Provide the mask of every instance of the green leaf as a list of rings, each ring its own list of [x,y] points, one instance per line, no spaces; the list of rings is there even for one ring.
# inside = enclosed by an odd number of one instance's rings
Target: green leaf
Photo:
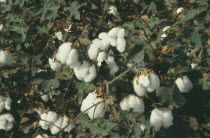
[[[41,84],[40,87],[41,85],[41,91],[48,92],[52,89],[55,89],[59,87],[60,85],[60,84],[59,80],[55,78],[55,79],[48,80],[44,80]]]
[[[134,123],[132,130],[134,134],[132,137],[139,137],[141,134],[141,130],[140,126],[136,123]]]
[[[207,58],[205,59],[209,67],[210,67],[210,58]]]
[[[198,33],[194,33],[191,38],[191,45],[195,46],[196,47],[201,48],[202,46],[202,42],[201,37]]]
[[[164,86],[159,88],[157,94],[158,92],[158,94],[159,99],[160,97],[161,103],[165,103],[170,101],[171,99],[171,89],[167,87]]]
[[[196,14],[197,13],[189,13],[180,18],[181,21],[185,22],[194,18]]]
[[[148,24],[150,28],[152,28],[161,23],[162,21],[158,19],[160,18],[152,16],[150,19],[150,22]]]
[[[179,73],[184,73],[188,72],[192,70],[190,67],[186,66],[177,71]]]
[[[131,49],[128,53],[128,59],[134,61],[138,63],[144,59],[144,55],[145,55],[143,48],[143,46],[141,45],[136,45],[132,48]]]
[[[81,7],[85,4],[80,4],[79,2],[75,1],[74,1],[70,3],[70,6],[67,10],[71,19],[73,16],[75,19],[80,20],[80,10],[79,12],[80,7]]]
[[[174,48],[179,47],[181,44],[179,40],[179,38],[174,38],[176,39],[172,39],[167,42],[168,45]]]
[[[183,95],[182,95],[177,87],[173,86],[172,89],[173,90],[172,95],[173,100],[176,105],[178,105],[179,108],[183,106],[186,102],[186,101]]]

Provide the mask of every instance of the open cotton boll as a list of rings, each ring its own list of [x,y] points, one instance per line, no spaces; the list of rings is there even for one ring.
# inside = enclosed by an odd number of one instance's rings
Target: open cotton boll
[[[63,35],[61,31],[57,32],[56,31],[55,36],[56,38],[61,41],[64,41]]]
[[[123,28],[121,28],[117,34],[117,38],[124,39],[125,33],[125,29]]]
[[[163,32],[167,31],[170,27],[171,26],[167,26],[162,29]]]
[[[149,76],[143,75],[144,74],[140,75],[138,79],[138,83],[145,87],[148,87],[150,85],[150,81]]]
[[[0,24],[0,31],[4,30],[3,29],[3,24]],[[1,3],[1,0],[0,1]]]
[[[48,101],[50,97],[49,98],[49,94],[45,94],[44,93],[40,92],[41,95],[43,96],[41,96],[41,99],[45,102],[47,102]],[[45,95],[43,95],[42,94],[43,94]]]
[[[76,126],[74,122],[73,122],[67,126],[64,130],[66,132],[70,133],[70,132],[74,127],[75,129],[75,125]]]
[[[91,60],[92,60],[96,59],[99,51],[98,47],[96,45],[92,44],[88,50],[88,55]]]
[[[49,111],[47,115],[46,121],[47,120],[48,122],[52,122],[56,121],[57,117],[57,113],[53,112],[54,111]]]
[[[93,65],[89,67],[89,71],[88,74],[84,79],[85,82],[90,82],[95,79],[96,75],[97,77],[97,73],[94,63]]]
[[[108,36],[111,38],[115,38],[113,39],[117,38],[117,35],[120,29],[118,27],[114,27],[116,28],[112,28],[108,33]]]
[[[161,35],[161,38],[166,38],[167,37],[167,33],[166,35],[165,33]]]
[[[119,14],[117,9],[116,6],[112,5],[114,6],[110,6],[108,13],[109,14],[111,14],[115,16],[115,17],[119,17]]]
[[[12,65],[13,61],[13,57],[11,53],[8,51],[6,54],[6,65]]]
[[[162,114],[162,126],[165,128],[169,128],[172,124],[173,126],[173,119],[172,112],[170,111],[163,111]]]
[[[66,42],[60,45],[56,54],[56,59],[62,63],[63,64],[65,64],[68,57],[69,53],[70,52],[72,43],[68,42]]]
[[[151,72],[149,73],[150,83],[150,84],[147,88],[148,93],[149,92],[153,92],[154,90],[159,88],[160,86],[160,81],[159,77],[155,74]]]
[[[189,78],[187,76],[183,76],[183,82],[186,88],[186,90],[187,92],[193,88],[193,85]]]
[[[6,60],[6,55],[5,51],[0,51],[0,64],[5,65],[7,61]]]
[[[145,124],[141,124],[140,127],[143,132],[146,128],[146,125]]]
[[[187,92],[186,86],[185,85],[182,79],[183,78],[177,78],[177,80],[175,82],[180,91],[180,92],[184,93]]]
[[[49,58],[49,62],[50,66],[53,71],[58,71],[62,68],[61,67],[62,64],[54,59]]]
[[[109,48],[110,44],[110,38],[106,38],[102,40],[101,39],[102,44],[101,47],[98,48],[101,50],[107,50]]]
[[[108,33],[104,32],[101,32],[98,36],[98,38],[103,39],[109,38],[108,37]]]
[[[117,38],[117,47],[116,45],[117,50],[121,53],[125,51],[126,43],[126,42],[124,38]]]
[[[153,126],[154,126],[156,132],[159,131],[162,125],[162,112],[157,109],[155,109],[151,112],[150,121],[150,125]]]
[[[7,123],[6,130],[7,131],[11,130],[13,127],[13,123]]]
[[[189,51],[191,52],[187,52],[187,56],[191,58],[195,57],[194,56],[194,51],[192,50]]]
[[[178,14],[179,14],[185,10],[183,9],[185,8],[181,7],[177,9],[176,12]]]
[[[191,63],[191,67],[193,70],[197,68],[198,66],[198,64],[196,63]]]
[[[99,53],[97,59],[97,63],[98,61],[97,66],[100,67],[102,62],[106,60],[107,56],[107,53],[104,51],[100,52]]]
[[[96,91],[93,92],[88,94],[88,95],[82,102],[81,109],[80,107],[81,112],[83,112],[92,106],[94,101],[95,101],[95,100],[97,96],[98,95],[94,92]]]
[[[2,114],[4,115],[0,115],[0,129],[3,129],[7,131],[11,130],[13,127],[14,117],[10,114]]]
[[[103,102],[101,101],[103,101],[103,98],[96,98],[93,104],[93,105],[98,103],[101,102],[102,102],[102,103],[98,104],[99,105],[93,107],[89,110],[88,115],[90,119],[95,119],[101,117],[103,117],[105,113],[105,107]]]
[[[87,61],[83,61],[82,65],[79,67],[80,76],[84,79],[86,77],[87,77],[89,69],[89,63]]]
[[[67,65],[71,67],[75,67],[76,64],[77,66],[78,61],[79,63],[78,58],[78,54],[77,49],[74,48],[70,50],[66,63]]]
[[[5,108],[8,110],[12,109],[11,108],[11,103],[12,101],[10,97],[6,97],[5,100]]]
[[[117,39],[113,38],[110,38],[110,45],[114,47],[118,46],[117,45]]]
[[[3,65],[12,65],[13,61],[13,58],[10,52],[8,51],[0,51],[0,64]]]
[[[44,113],[39,117],[41,117],[41,121],[40,119],[39,124],[42,128],[42,129],[47,130],[48,129],[50,124],[47,122],[43,120],[46,120],[48,116],[46,113]]]
[[[137,98],[134,99],[133,97],[133,101],[134,100],[136,101],[134,102],[131,101],[132,99],[129,99],[130,103],[129,101],[130,108],[132,106],[134,107],[132,107],[134,112],[144,113],[142,112],[144,112],[144,108],[145,108],[144,104],[142,100],[135,96]]]
[[[130,109],[129,103],[128,102],[128,98],[127,97],[123,98],[123,99],[120,103],[120,108],[124,111],[129,111]]]
[[[53,124],[50,126],[50,130],[53,135],[58,133],[59,131],[60,133],[60,129],[57,127],[61,127],[63,121],[63,117],[59,117],[54,123],[54,126]]]
[[[0,114],[5,107],[4,97],[1,95],[0,96]]]
[[[63,128],[67,126],[68,124],[69,119],[68,118],[67,116],[63,116],[63,121],[61,125],[61,128]]]
[[[112,56],[108,56],[107,60],[106,61],[107,64],[110,69],[110,73],[113,75],[120,70],[119,69],[119,68],[114,60],[114,57]]]

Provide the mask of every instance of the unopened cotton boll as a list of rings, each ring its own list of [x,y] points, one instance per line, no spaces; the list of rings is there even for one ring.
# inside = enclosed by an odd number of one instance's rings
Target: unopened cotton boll
[[[167,26],[162,29],[163,32],[167,31],[170,27],[171,26]]]
[[[183,9],[185,8],[181,7],[177,9],[176,12],[178,14],[179,14],[185,10]]]
[[[74,48],[70,50],[66,63],[66,64],[72,68],[76,67],[77,66],[79,61],[78,60],[78,54],[77,49]]]
[[[118,27],[114,27],[116,28],[112,28],[108,33],[108,36],[111,38],[117,38],[117,35],[120,29]]]
[[[110,6],[108,13],[109,14],[111,14],[115,16],[115,17],[119,17],[119,14],[117,9],[116,6]]]
[[[126,42],[124,38],[117,38],[117,47],[116,45],[117,50],[121,53],[125,51],[126,43]]]
[[[169,128],[172,124],[173,126],[173,119],[172,112],[170,111],[163,111],[162,114],[162,118],[163,116],[162,121],[162,126],[165,128]]]
[[[129,111],[130,110],[129,101],[128,103],[128,98],[127,97],[123,98],[123,99],[120,103],[120,108],[124,111]]]
[[[56,31],[55,36],[56,38],[61,41],[64,41],[63,35],[61,31],[57,32]]]
[[[95,79],[96,75],[97,77],[97,73],[94,63],[93,65],[89,67],[88,75],[84,78],[85,83],[86,82],[90,82]]]
[[[155,109],[151,112],[150,121],[150,125],[153,126],[154,126],[156,132],[159,131],[162,125],[162,116],[163,116],[161,111],[157,110],[159,109]]]
[[[107,64],[110,69],[110,73],[113,75],[120,70],[119,69],[119,68],[114,60],[114,57],[112,56],[108,56],[107,60],[106,61]]]
[[[61,67],[62,64],[54,59],[50,58],[49,57],[49,62],[50,66],[53,71],[58,71],[62,68]]]
[[[56,59],[62,63],[63,64],[65,64],[68,57],[69,53],[70,52],[72,43],[68,42],[66,42],[60,45],[56,54]]]
[[[107,53],[104,51],[100,52],[99,53],[97,59],[97,63],[98,61],[97,66],[100,67],[102,62],[106,60],[107,56]]]
[[[101,102],[103,103],[101,103],[93,107],[89,110],[88,115],[90,119],[95,119],[101,117],[103,117],[105,113],[105,107],[103,102],[102,102],[103,100],[103,98],[96,98],[93,104],[93,105],[98,103]]]

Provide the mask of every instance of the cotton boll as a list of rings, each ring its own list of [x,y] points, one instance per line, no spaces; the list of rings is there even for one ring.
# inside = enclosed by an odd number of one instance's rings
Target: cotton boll
[[[157,109],[155,109],[151,112],[150,121],[150,125],[153,126],[154,126],[156,132],[159,131],[162,125],[162,112]]]
[[[61,68],[62,63],[61,65],[61,63],[53,59],[49,58],[49,62],[50,66],[53,71],[59,71]]]
[[[111,38],[110,39],[110,44],[111,46],[116,47],[117,45],[117,39]]]
[[[108,37],[108,33],[104,32],[101,32],[98,36],[98,38],[103,39],[107,39]]]
[[[56,54],[56,59],[62,63],[63,64],[65,64],[68,57],[69,51],[70,53],[72,43],[68,42],[66,42],[60,45]]]
[[[80,76],[84,79],[86,77],[87,77],[89,69],[89,63],[87,61],[83,61],[82,65],[79,67]]]
[[[14,117],[10,114],[3,114],[5,115],[5,119],[9,122],[11,123],[14,122]]]
[[[123,111],[129,111],[130,109],[129,103],[128,102],[128,98],[127,97],[123,98],[124,99],[120,102],[120,106]]]
[[[106,61],[107,64],[110,69],[110,72],[113,76],[117,71],[118,73],[119,68],[114,60],[114,57],[112,56],[108,56],[107,60]]]
[[[115,16],[115,17],[119,17],[119,14],[117,9],[116,6],[110,6],[108,13],[109,14],[111,14]]]
[[[117,50],[121,53],[125,51],[126,43],[126,42],[124,38],[117,38],[117,47],[116,45]]]
[[[150,80],[148,76],[141,74],[143,75],[140,75],[138,79],[138,83],[145,87],[148,87],[150,84]]]
[[[66,62],[67,65],[73,68],[77,65],[79,61],[78,60],[78,54],[77,49],[73,48],[74,49],[71,49]]]
[[[170,27],[171,26],[167,26],[162,29],[163,32],[167,31]]]
[[[60,133],[60,129],[57,127],[61,127],[63,121],[63,117],[59,117],[54,123],[55,124],[50,126],[50,130],[53,135],[58,133],[59,131]]]
[[[114,27],[116,28],[112,28],[108,33],[108,35],[110,38],[114,38],[115,39],[116,38],[118,33],[120,29],[118,27]]]
[[[43,120],[46,120],[48,116],[46,115],[48,114],[44,113],[39,117],[41,117],[41,121],[40,119],[39,124],[42,128],[42,129],[47,130],[48,129],[50,124],[47,122]]]
[[[65,116],[64,115],[63,120],[61,127],[62,128],[66,127],[68,124],[69,119],[67,118],[69,117]]]
[[[0,51],[0,64],[5,65],[7,61],[6,60],[6,55],[5,51]]]
[[[49,138],[50,137],[46,134],[43,134],[41,135],[45,138]]]
[[[138,78],[136,77],[133,83],[134,89],[134,91],[138,94],[136,95],[143,96],[144,96],[146,92],[146,88],[142,86],[142,85],[137,83]]]
[[[136,95],[132,95],[128,97],[128,103],[130,108],[134,108],[135,107],[138,100],[138,97],[134,96]]]
[[[96,75],[97,77],[97,73],[94,63],[93,65],[89,67],[89,71],[88,74],[84,79],[85,82],[90,82],[95,79]]]
[[[193,70],[197,68],[198,66],[198,64],[197,63],[193,63],[192,62],[191,67]]]
[[[0,119],[0,131],[1,129],[6,130],[7,123],[5,119]]]
[[[181,78],[177,78],[177,80],[175,82],[180,91],[180,92],[185,93],[187,91],[183,81]]]
[[[140,127],[143,132],[146,128],[145,124],[141,124]]]
[[[103,102],[102,101],[103,101],[103,98],[96,98],[93,104],[93,105],[98,103],[101,102],[102,102],[103,103],[98,104],[97,106],[93,107],[89,110],[88,115],[90,118],[91,119],[100,118],[98,117],[103,117],[105,113],[105,111],[104,107],[105,107]]]
[[[74,127],[75,129],[75,125],[76,126],[74,122],[73,122],[67,126],[64,130],[66,132],[70,133],[70,132]]]
[[[106,39],[101,40],[102,44],[101,47],[98,48],[101,50],[107,50],[109,47],[110,43],[110,39],[108,38],[104,38]]]
[[[96,45],[92,44],[88,50],[88,55],[91,60],[92,60],[96,59],[99,51],[98,47]]]
[[[185,10],[183,9],[185,8],[181,7],[177,9],[176,12],[178,14],[179,14]]]
[[[40,92],[41,95],[43,96],[41,96],[41,99],[45,102],[47,102],[49,99],[49,94],[45,94],[44,93]],[[43,94],[45,95],[43,95],[42,94]]]
[[[64,41],[63,35],[61,31],[57,32],[56,31],[55,36],[56,38],[61,41]]]
[[[187,92],[193,88],[193,85],[189,78],[187,76],[183,76],[183,82],[187,90],[186,89]]]
[[[46,121],[47,120],[48,122],[52,122],[56,121],[57,117],[57,113],[53,112],[54,111],[49,111],[47,115]]]
[[[82,102],[81,109],[80,107],[81,112],[83,112],[92,106],[94,101],[95,101],[95,100],[97,96],[98,95],[94,92],[96,91],[93,92],[88,94],[88,95]]]
[[[0,113],[1,113],[5,106],[4,98],[1,94],[0,96]]]
[[[167,33],[166,35],[165,33],[161,35],[161,38],[166,38],[167,37]]]
[[[150,81],[150,85],[147,87],[147,91],[149,92],[153,92],[154,90],[159,88],[160,86],[160,82],[159,77],[155,74],[151,72],[149,74]]]
[[[144,105],[143,101],[137,97],[135,99],[135,103],[133,103],[132,107],[133,105],[133,111],[136,112],[143,113],[144,111],[145,106]],[[130,100],[129,99],[129,101],[130,101]],[[131,101],[131,103],[132,103],[132,102]],[[130,104],[129,103],[129,105],[130,105]]]
[[[117,38],[124,39],[125,33],[125,29],[123,28],[121,28],[117,34]]]
[[[3,24],[0,24],[0,31],[4,30],[3,29]]]
[[[10,97],[6,97],[5,100],[5,108],[8,110],[12,109],[11,108],[11,103],[12,101]]]
[[[97,63],[98,61],[97,66],[100,67],[102,62],[106,60],[107,56],[107,53],[104,51],[100,52],[99,53],[97,59]]]
[[[38,135],[34,138],[45,138],[40,135]]]
[[[169,128],[172,124],[173,126],[173,119],[172,112],[170,111],[163,111],[162,116],[163,117],[162,120],[162,124],[164,128]]]
[[[28,134],[29,132],[31,127],[29,126],[31,125],[21,128],[21,130],[24,134]]]
[[[189,52],[187,52],[187,56],[191,58],[195,57],[194,56],[194,51],[192,50]]]
[[[0,64],[3,65],[12,65],[13,61],[13,58],[10,52],[8,51],[0,51]]]
[[[13,127],[13,123],[7,123],[6,130],[7,131],[11,130]]]
[[[138,4],[140,1],[141,0],[133,0],[135,4]]]

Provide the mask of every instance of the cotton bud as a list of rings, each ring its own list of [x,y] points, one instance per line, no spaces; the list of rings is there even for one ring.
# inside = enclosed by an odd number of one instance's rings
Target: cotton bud
[[[167,26],[162,29],[163,32],[167,31],[170,27],[171,26]]]
[[[185,10],[183,9],[185,8],[181,7],[177,9],[176,12],[178,14],[179,14]]]
[[[0,65],[12,65],[13,61],[13,57],[9,51],[0,51]]]
[[[120,70],[119,69],[119,68],[114,60],[114,57],[112,56],[108,56],[106,62],[108,66],[110,69],[110,73],[113,75]]]
[[[108,13],[109,14],[111,14],[115,16],[115,17],[119,17],[119,14],[117,9],[116,6],[110,6]]]
[[[112,28],[108,33],[108,36],[111,38],[115,38],[116,40],[117,36],[117,35],[120,29],[118,27],[114,27],[116,28]]]
[[[0,31],[4,30],[3,29],[3,24],[0,24]]]
[[[57,61],[53,58],[49,58],[49,62],[50,66],[53,71],[59,71],[61,69],[61,65],[63,65],[58,61]]]
[[[121,53],[125,51],[126,43],[126,42],[124,38],[117,38],[117,47],[116,45],[117,50]]]
[[[56,31],[55,36],[56,38],[61,41],[64,41],[63,35],[61,31],[57,32]]]
[[[106,60],[107,56],[107,53],[104,51],[100,52],[99,53],[97,59],[97,63],[98,61],[97,66],[100,67],[102,62]]]
[[[78,54],[77,49],[74,48],[70,50],[66,63],[66,64],[72,68],[76,67],[76,65],[77,67],[79,63],[78,58]]]
[[[89,69],[88,74],[84,79],[85,82],[90,82],[95,79],[95,78],[97,75],[97,73],[95,65],[94,64],[90,66]]]
[[[72,43],[68,42],[66,42],[60,45],[56,54],[56,60],[60,61],[62,64],[65,64],[68,57],[69,53],[70,52]]]
[[[182,77],[178,78],[177,79],[175,82],[181,93],[185,93],[189,92],[189,89],[190,91],[193,87],[192,83],[191,82],[187,76],[184,76],[181,78]]]

